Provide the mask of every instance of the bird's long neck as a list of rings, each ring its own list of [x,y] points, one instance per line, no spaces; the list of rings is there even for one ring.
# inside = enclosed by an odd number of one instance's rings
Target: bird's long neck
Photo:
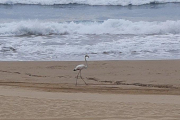
[[[86,68],[88,67],[87,61],[85,56]]]

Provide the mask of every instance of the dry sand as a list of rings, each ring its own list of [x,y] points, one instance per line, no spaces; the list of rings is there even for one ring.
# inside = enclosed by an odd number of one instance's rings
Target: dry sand
[[[75,82],[77,73],[72,70],[77,65],[84,62],[0,62],[0,120],[6,119],[10,120],[11,119],[39,119],[43,120],[45,119],[52,120],[50,119],[77,120],[91,119],[100,120],[180,120],[180,60],[154,60],[152,61],[94,61],[88,62],[89,66],[88,69],[82,71],[82,75],[84,79],[89,85],[85,85],[81,79],[78,80],[78,86],[75,86]]]

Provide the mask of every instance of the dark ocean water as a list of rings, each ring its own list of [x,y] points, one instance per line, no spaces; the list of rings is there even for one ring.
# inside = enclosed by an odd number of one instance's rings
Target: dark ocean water
[[[159,3],[150,2],[146,4],[142,4],[141,1],[131,2],[131,6],[127,3],[122,3],[120,6],[121,0],[117,3],[104,3],[103,2],[96,3],[92,0],[89,3],[85,0],[83,4],[77,0],[72,4],[67,3],[57,4],[52,0],[47,0],[46,3],[40,1],[33,2],[33,0],[29,3],[24,3],[23,0],[18,3],[8,2],[4,0],[4,2],[0,2],[0,60],[3,61],[19,60],[17,61],[38,60],[45,60],[49,61],[54,60],[58,61],[83,60],[84,54],[89,54],[91,60],[122,60],[167,59],[180,59],[180,4],[177,0],[176,4],[173,1],[169,3]]]

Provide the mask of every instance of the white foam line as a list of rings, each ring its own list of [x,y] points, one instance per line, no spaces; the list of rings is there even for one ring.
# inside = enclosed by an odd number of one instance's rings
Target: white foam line
[[[165,3],[176,2],[180,2],[180,0],[1,0],[0,3],[3,4],[34,4],[47,5],[64,4],[79,4],[96,5],[120,5],[124,6],[131,5],[140,5],[154,3]]]

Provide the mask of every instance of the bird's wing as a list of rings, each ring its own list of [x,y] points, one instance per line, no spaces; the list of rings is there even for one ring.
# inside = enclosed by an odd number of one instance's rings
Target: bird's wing
[[[85,65],[83,64],[79,64],[81,65],[77,65],[75,68],[75,70],[81,70],[85,68]]]

